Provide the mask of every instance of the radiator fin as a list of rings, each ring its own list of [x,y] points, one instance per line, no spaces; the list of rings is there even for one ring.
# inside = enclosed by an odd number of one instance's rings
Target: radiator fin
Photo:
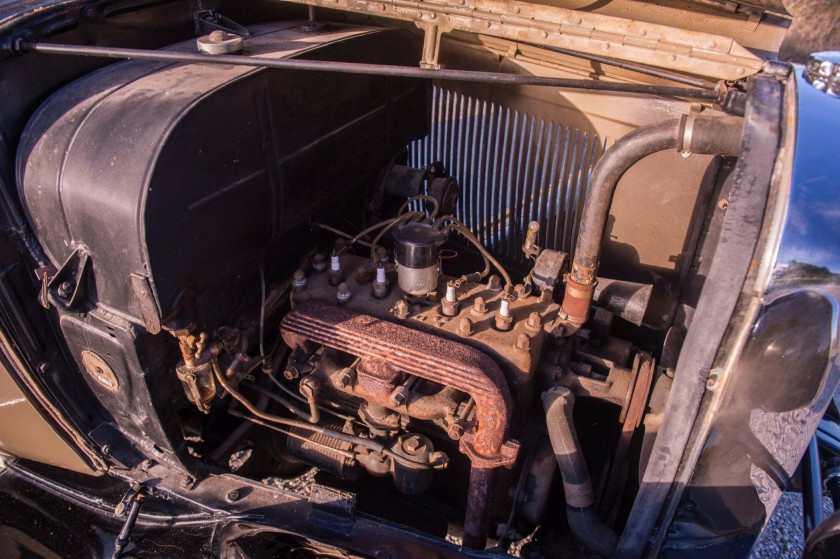
[[[572,254],[590,171],[604,150],[605,142],[594,134],[441,87],[433,86],[430,134],[409,145],[409,165],[420,168],[434,161],[441,161],[462,186],[462,194],[456,214],[492,252],[510,262],[524,263],[521,247],[528,222],[534,219],[541,224],[539,245]]]

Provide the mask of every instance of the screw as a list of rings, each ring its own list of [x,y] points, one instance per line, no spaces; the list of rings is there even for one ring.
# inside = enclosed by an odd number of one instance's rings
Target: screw
[[[501,290],[501,280],[499,276],[495,275],[491,275],[488,280],[488,290],[496,292]]]
[[[459,334],[466,336],[471,335],[472,331],[472,322],[467,318],[465,317],[460,320],[459,324],[458,329]]]
[[[534,328],[539,328],[541,325],[541,316],[536,312],[532,312],[529,316],[527,322],[527,326]]]
[[[227,501],[232,503],[238,501],[240,498],[240,494],[238,490],[231,490],[226,496]]]
[[[320,382],[315,378],[311,376],[308,376],[301,380],[299,386],[299,390],[302,396],[309,398],[316,396],[320,391]]]
[[[65,281],[60,284],[57,291],[59,296],[63,298],[68,298],[72,293],[73,289],[73,285],[70,281]]]
[[[520,333],[517,340],[516,344],[516,348],[522,351],[526,351],[530,350],[531,344],[531,338],[525,333]]]
[[[485,301],[483,297],[476,297],[473,304],[472,310],[476,313],[482,314],[486,312],[486,305]]]
[[[717,204],[720,209],[725,211],[728,207],[729,203],[727,199],[720,199]]]

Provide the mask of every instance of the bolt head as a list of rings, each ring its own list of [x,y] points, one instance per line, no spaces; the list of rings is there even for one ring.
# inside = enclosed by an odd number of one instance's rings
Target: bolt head
[[[357,267],[356,272],[356,278],[357,282],[364,283],[369,282],[371,278],[371,271],[367,264],[362,264]]]
[[[495,275],[491,275],[488,280],[488,289],[495,292],[500,291],[502,287],[501,284],[501,280],[499,276]]]
[[[717,204],[720,209],[725,211],[728,207],[729,203],[727,199],[720,199]]]
[[[227,501],[232,503],[238,501],[240,498],[240,492],[237,490],[232,490],[227,494],[226,499]]]
[[[418,454],[423,451],[425,447],[425,443],[419,436],[415,435],[411,435],[405,439],[402,444],[403,448],[407,453],[412,454]]]
[[[471,335],[472,331],[472,322],[467,318],[465,317],[460,320],[458,330],[459,333],[466,336]]]
[[[397,407],[404,405],[408,400],[408,392],[406,388],[402,386],[398,386],[392,393],[389,400],[391,404]]]
[[[525,333],[520,333],[517,340],[516,345],[517,349],[524,351],[530,350],[531,345],[531,338]]]
[[[540,328],[541,324],[541,318],[540,314],[536,312],[531,312],[528,318],[527,325],[532,328]]]
[[[401,299],[395,304],[395,313],[398,318],[403,319],[407,318],[410,314],[410,306],[405,300]]]
[[[349,368],[345,368],[340,371],[336,376],[336,385],[340,388],[346,388],[352,384],[354,374],[353,370]]]
[[[64,298],[69,297],[72,293],[73,289],[73,285],[70,281],[65,281],[60,284],[57,291],[58,291],[59,296],[64,297]]]

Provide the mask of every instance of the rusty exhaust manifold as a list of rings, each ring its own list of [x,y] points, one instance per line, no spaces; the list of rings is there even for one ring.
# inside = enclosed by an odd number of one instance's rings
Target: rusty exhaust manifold
[[[519,446],[516,441],[506,439],[513,408],[512,397],[502,372],[492,359],[477,349],[354,311],[313,300],[301,303],[282,320],[281,329],[282,338],[291,348],[299,348],[308,342],[323,345],[361,357],[361,363],[385,363],[405,373],[465,392],[474,399],[476,427],[460,438],[460,450],[470,458],[472,467],[464,529],[464,546],[483,548],[486,540],[495,469],[501,466],[511,467],[515,461]]]

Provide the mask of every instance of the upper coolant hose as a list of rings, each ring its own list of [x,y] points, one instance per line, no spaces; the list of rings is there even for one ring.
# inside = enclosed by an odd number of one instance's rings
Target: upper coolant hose
[[[567,280],[563,308],[568,323],[579,327],[587,320],[592,300],[602,241],[610,207],[618,182],[627,170],[643,158],[654,153],[670,149],[700,154],[735,156],[739,154],[744,119],[736,117],[712,117],[688,115],[680,118],[641,127],[619,139],[598,161],[589,180],[572,267]]]
[[[618,543],[618,535],[601,521],[596,512],[594,502],[594,494],[590,478],[573,423],[574,394],[566,387],[557,386],[543,393],[542,397],[550,441],[561,473],[564,489],[568,522],[573,535],[587,548],[605,557],[612,556]]]

